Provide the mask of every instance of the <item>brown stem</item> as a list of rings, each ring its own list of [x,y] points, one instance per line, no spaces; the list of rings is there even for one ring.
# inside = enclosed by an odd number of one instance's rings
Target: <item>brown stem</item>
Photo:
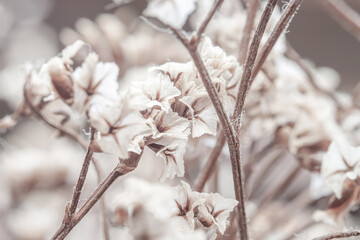
[[[21,102],[20,104],[15,110],[12,114],[4,116],[3,118],[0,118],[0,134],[2,134],[6,133],[6,131],[14,127],[23,116],[26,115],[25,110],[26,106],[25,102]],[[9,116],[12,122],[13,120],[13,123],[9,124],[7,122],[7,118],[9,118]]]
[[[264,204],[277,197],[278,196],[287,189],[300,172],[302,168],[298,165],[298,166],[288,173],[287,177],[277,186],[268,193],[265,196],[259,205],[259,209]]]
[[[84,138],[80,137],[78,133],[75,132],[70,129],[65,129],[57,125],[52,123],[46,119],[36,106],[33,105],[28,95],[27,90],[27,84],[25,83],[23,92],[24,96],[25,103],[28,105],[31,110],[38,118],[44,122],[49,126],[56,130],[57,130],[63,135],[67,136],[76,142],[78,142],[83,148],[87,148],[87,142]]]
[[[212,83],[210,76],[197,50],[197,47],[194,48],[192,45],[188,45],[187,49],[188,49],[191,56],[198,70],[199,74],[206,89],[214,106],[216,111],[225,135],[229,148],[230,156],[232,167],[235,192],[236,199],[239,201],[238,208],[239,215],[238,216],[238,223],[240,234],[242,240],[248,240],[247,227],[247,222],[245,208],[245,202],[243,178],[242,175],[240,157],[240,150],[235,131],[232,126],[228,117],[225,112],[216,90]]]
[[[89,166],[93,155],[92,146],[93,143],[96,130],[92,127],[90,131],[91,132],[89,145],[87,149],[86,155],[81,169],[79,177],[74,190],[72,200],[70,204],[69,209],[70,216],[72,216],[75,212],[78,205],[78,204],[82,190],[88,171]]]
[[[296,239],[296,236],[300,235],[301,233],[302,232],[310,227],[314,226],[319,223],[312,220],[311,220],[309,221],[304,224],[299,226],[294,232],[294,233],[289,234],[288,236],[283,239],[286,240]]]
[[[103,180],[81,208],[78,212],[71,216],[69,221],[65,221],[56,233],[52,239],[53,240],[57,239],[61,240],[65,238],[68,234],[92,208],[100,199],[107,189],[114,183],[117,178],[130,172],[134,170],[137,166],[142,154],[138,154],[131,152],[129,158],[125,160],[118,164],[108,176]]]
[[[302,70],[303,70],[311,84],[313,88],[321,94],[324,94],[329,97],[336,103],[338,107],[341,107],[341,105],[337,99],[333,92],[327,92],[319,88],[315,81],[315,78],[311,68],[305,63],[301,57],[296,51],[290,44],[291,43],[287,42],[286,53],[285,51],[285,56],[291,60],[297,63]]]
[[[292,0],[291,2],[286,8],[281,17],[277,23],[269,38],[266,42],[264,46],[262,48],[258,56],[253,70],[252,73],[250,85],[255,77],[256,77],[258,73],[275,44],[279,38],[282,33],[286,30],[297,11],[299,7],[303,0]]]
[[[74,215],[69,224],[62,227],[62,232],[59,236],[58,238],[52,238],[61,240],[65,238],[68,234],[77,224],[90,210],[97,202],[108,188],[114,183],[116,179],[122,175],[123,175],[119,169],[119,164],[101,183],[98,187],[79,211]]]
[[[257,11],[259,6],[260,0],[252,0],[248,9],[247,18],[246,23],[241,41],[239,50],[240,50],[239,58],[239,62],[242,66],[245,62],[248,51],[248,48],[252,31],[254,26]]]
[[[197,34],[197,38],[200,39],[202,34],[203,34],[206,28],[216,12],[220,7],[224,0],[216,0],[212,6],[211,10],[210,11],[207,15],[203,22],[201,24],[199,28],[196,33]]]
[[[339,0],[319,0],[319,2],[335,21],[339,23],[343,28],[351,34],[358,40],[360,41],[360,15],[349,6],[345,1]]]
[[[310,67],[305,63],[301,57],[296,51],[290,44],[288,41],[287,43],[285,55],[285,56],[299,65],[299,67],[303,70],[306,75],[312,86],[312,87],[318,91],[322,92],[322,91],[317,85],[315,81],[314,75]]]
[[[356,236],[360,236],[360,232],[359,230],[355,230],[355,231],[346,232],[342,232],[329,234],[325,236],[315,238],[312,240],[327,240],[341,238],[347,238]]]
[[[284,153],[282,150],[277,153],[261,168],[259,173],[257,174],[255,180],[254,178],[253,183],[251,187],[248,192],[248,199],[254,198],[253,197],[256,192],[254,191],[258,190],[263,182],[264,177],[269,174],[269,172],[273,169],[271,168],[275,165],[277,161],[281,159],[281,158]]]
[[[216,165],[216,162],[221,153],[223,147],[226,139],[222,130],[221,131],[217,139],[217,141],[215,147],[213,148],[209,158],[206,163],[195,182],[194,186],[194,190],[198,192],[202,192],[205,185],[205,184],[210,177],[214,170]]]
[[[28,95],[27,90],[27,82],[26,84],[25,82],[23,91],[25,104],[28,106],[35,115],[49,126],[57,130],[62,134],[67,136],[76,142],[80,144],[83,148],[87,148],[87,142],[75,132],[70,129],[65,129],[52,123],[45,118],[42,114],[39,109],[33,105]],[[84,164],[87,164],[86,171],[87,174],[89,162],[88,161],[92,161],[97,174],[98,178],[101,178],[99,174],[101,171],[99,167],[91,157],[92,155],[91,147],[89,145],[86,156],[91,155],[91,156],[87,157],[85,157],[85,162],[84,160],[82,171],[85,171],[84,166]],[[55,234],[53,238],[54,239],[63,231],[61,226],[60,228]],[[106,234],[107,230],[107,223],[105,218],[104,220],[104,231]],[[72,206],[73,212],[74,213],[79,200],[75,200],[78,202]],[[102,206],[102,211],[105,212],[103,215],[106,216],[106,212],[105,205]],[[93,130],[91,130],[91,142],[93,139]],[[82,184],[78,186],[79,182],[78,180],[77,187],[78,187],[82,188],[83,182]],[[74,191],[74,196],[75,194],[78,191]],[[68,210],[69,210],[67,206],[66,212]],[[69,212],[64,213],[68,215]],[[78,193],[80,197],[80,192],[78,192]],[[82,180],[85,181],[85,178]]]
[[[245,210],[245,200],[240,158],[240,149],[235,131],[228,117],[220,100],[217,92],[213,84],[210,76],[198,51],[198,46],[201,40],[198,36],[201,36],[202,29],[205,29],[219,6],[220,6],[219,1],[214,2],[214,6],[205,20],[198,32],[190,38],[183,31],[174,28],[164,23],[163,24],[172,30],[172,31],[187,49],[199,73],[201,79],[216,111],[218,117],[228,144],[232,167],[235,195],[239,203],[237,206],[238,212],[237,218],[239,227],[240,237],[243,240],[248,240],[247,226],[247,222]]]
[[[237,132],[239,130],[240,126],[241,117],[245,101],[249,87],[249,83],[251,79],[252,72],[259,46],[266,27],[275,6],[278,0],[268,0],[267,4],[262,14],[261,19],[258,25],[253,38],[252,39],[250,47],[245,63],[244,70],[238,92],[236,102],[233,118],[235,123],[235,128]]]
[[[109,227],[108,220],[108,216],[106,208],[105,200],[105,196],[103,196],[100,201],[103,220],[103,227],[104,239],[106,240],[110,240]],[[92,159],[93,164],[94,164],[97,175],[98,180],[98,184],[100,185],[103,178],[103,173],[97,163],[94,157]]]

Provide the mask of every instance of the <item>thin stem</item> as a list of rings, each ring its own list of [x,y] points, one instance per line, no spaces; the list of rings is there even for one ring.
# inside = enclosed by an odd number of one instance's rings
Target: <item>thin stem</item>
[[[76,214],[72,218],[70,223],[64,229],[57,239],[61,240],[65,238],[68,234],[80,221],[90,210],[98,201],[104,193],[115,181],[115,180],[123,174],[119,169],[119,164],[101,183],[98,187],[89,198],[87,201]]]
[[[242,66],[245,62],[248,51],[248,48],[250,40],[250,38],[254,25],[256,17],[256,14],[259,6],[260,0],[252,0],[248,9],[246,24],[244,30],[241,41],[239,49],[240,51],[239,58],[239,62]]]
[[[109,228],[108,219],[108,213],[106,210],[105,196],[103,196],[100,201],[101,205],[101,209],[103,220],[103,227],[104,239],[106,240],[110,240]],[[103,178],[103,173],[97,163],[94,157],[92,159],[93,164],[94,164],[97,175],[98,180],[98,184],[100,185]]]
[[[72,139],[76,142],[78,142],[83,148],[87,148],[87,142],[84,138],[80,137],[78,133],[75,132],[70,129],[65,129],[57,125],[52,123],[46,119],[38,109],[32,103],[27,93],[27,84],[25,83],[23,92],[24,96],[25,103],[26,103],[34,114],[41,120],[54,129],[59,131],[62,135],[65,135]]]
[[[6,133],[6,131],[15,126],[21,118],[22,117],[25,115],[25,107],[26,105],[23,101],[15,110],[12,114],[4,116],[4,117],[0,119],[0,134],[2,134]],[[9,123],[8,121],[10,120],[11,122]]]
[[[75,212],[79,199],[80,195],[85,179],[88,169],[90,161],[92,161],[97,174],[98,178],[101,178],[99,174],[101,171],[99,167],[92,158],[91,142],[93,141],[95,130],[91,129],[91,135],[90,144],[87,150],[86,156],[83,165],[78,182],[77,183],[75,191],[74,190],[73,200],[69,208],[67,204],[64,220],[67,220],[65,216],[71,215]],[[25,82],[23,92],[25,104],[28,106],[35,115],[49,126],[59,131],[60,133],[69,137],[76,142],[80,144],[83,148],[87,148],[87,142],[81,137],[70,129],[65,129],[52,123],[46,119],[38,109],[32,103],[28,95],[27,90],[27,84]],[[108,232],[107,223],[105,218],[106,214],[105,204],[103,204],[102,209],[104,217],[104,227],[105,237],[107,236],[105,232]],[[63,224],[55,234],[52,239],[55,239],[64,231],[65,221],[63,221]]]
[[[316,84],[314,75],[312,69],[305,63],[301,57],[296,51],[290,44],[291,43],[287,42],[286,53],[285,51],[285,56],[291,60],[297,63],[302,70],[303,70],[311,84],[314,89],[321,94],[324,94],[332,99],[337,105],[340,109],[342,107],[338,100],[334,94],[333,92],[327,92],[318,87],[318,85]]]
[[[285,236],[284,240],[290,240],[296,238],[296,236],[301,235],[299,234],[310,227],[312,227],[317,224],[319,223],[312,220],[309,221],[308,222],[304,224],[299,226],[294,232],[290,234],[286,237]]]
[[[250,190],[248,192],[248,199],[254,198],[253,197],[256,192],[254,191],[258,190],[263,182],[264,177],[269,174],[270,170],[271,171],[273,166],[275,165],[278,160],[280,160],[284,153],[285,152],[281,150],[273,156],[272,157],[260,170],[260,171],[255,177],[257,178],[254,178],[253,183]]]
[[[252,73],[250,85],[257,75],[269,54],[282,33],[288,28],[289,24],[293,18],[303,0],[292,0],[290,4],[287,6],[281,17],[277,23],[269,38],[266,42],[264,46],[262,48],[258,56],[253,70]]]
[[[314,75],[311,68],[305,63],[301,57],[296,51],[290,44],[288,41],[287,43],[285,55],[285,56],[299,65],[299,67],[303,70],[311,84],[314,89],[320,92],[322,92],[322,91],[317,85],[315,81]]]
[[[289,187],[290,185],[298,175],[300,172],[302,168],[298,165],[298,166],[288,173],[287,177],[284,179],[283,179],[281,183],[269,192],[267,193],[261,201],[259,205],[259,209],[264,204],[277,197]]]
[[[323,7],[330,15],[333,19],[337,22],[347,31],[351,34],[358,40],[360,41],[360,15],[349,6],[345,1],[339,0],[319,0],[319,1]]]
[[[199,74],[206,89],[214,106],[221,124],[221,125],[224,130],[225,135],[229,148],[230,156],[232,167],[235,192],[236,199],[239,201],[238,208],[238,223],[240,234],[242,240],[248,240],[247,227],[247,222],[245,208],[245,201],[242,172],[241,169],[240,154],[240,150],[235,131],[232,126],[229,119],[226,114],[217,93],[215,88],[212,83],[210,76],[196,48],[190,45],[187,48],[198,70]]]
[[[210,11],[204,20],[201,24],[196,34],[197,34],[197,38],[200,39],[202,34],[203,34],[206,28],[218,9],[219,9],[224,0],[216,0],[212,6],[211,10]]]
[[[325,236],[315,238],[312,240],[327,240],[341,238],[347,238],[356,236],[360,236],[360,232],[359,230],[355,230],[355,231],[346,232],[342,232],[329,234]]]
[[[220,155],[226,139],[222,130],[221,131],[217,139],[215,147],[213,148],[209,158],[206,163],[199,175],[194,185],[194,190],[198,192],[202,192],[205,185],[208,179],[209,179],[215,168],[217,159]]]
[[[80,197],[82,190],[88,171],[91,159],[92,159],[93,154],[92,147],[92,143],[93,143],[96,130],[92,127],[90,131],[91,132],[89,145],[87,149],[86,155],[81,169],[79,177],[74,190],[72,200],[69,209],[70,216],[74,214],[76,210]]]
[[[137,166],[142,154],[138,154],[131,152],[129,158],[123,161],[116,166],[113,170],[99,185],[80,209],[80,210],[70,217],[70,221],[64,221],[62,225],[53,237],[52,240],[58,239],[61,240],[65,238],[68,234],[81,220],[92,208],[100,199],[107,189],[114,183],[117,178],[130,172],[134,170]]]
[[[248,90],[250,85],[249,85],[251,78],[252,72],[259,47],[264,32],[274,8],[278,0],[268,0],[267,4],[262,14],[261,19],[258,25],[253,38],[252,39],[249,51],[246,58],[244,70],[238,92],[236,102],[233,118],[235,120],[235,128],[237,132],[239,130],[240,126],[241,117],[244,105]]]

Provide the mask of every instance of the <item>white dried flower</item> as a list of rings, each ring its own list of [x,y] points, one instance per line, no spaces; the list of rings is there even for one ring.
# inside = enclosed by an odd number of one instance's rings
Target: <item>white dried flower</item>
[[[195,6],[196,0],[150,0],[147,7],[143,13],[145,16],[157,18],[166,24],[178,29],[181,29],[185,23],[191,13],[195,10]]]
[[[176,175],[180,177],[184,176],[184,162],[183,158],[189,133],[190,133],[189,122],[185,119],[181,117],[176,113],[171,110],[167,113],[163,111],[157,110],[153,110],[151,114],[153,116],[145,121],[148,125],[152,131],[152,140],[147,146],[155,152],[157,156],[161,157],[164,161],[165,167],[163,173],[161,177],[161,182],[167,178],[172,178]]]
[[[140,149],[134,145],[141,143],[138,138],[134,143],[133,141],[138,135],[146,135],[147,129],[148,129],[143,118],[138,112],[131,109],[126,97],[126,93],[124,93],[120,99],[119,103],[110,105],[96,104],[91,107],[89,111],[89,118],[91,126],[95,128],[99,131],[99,136],[96,141],[102,151],[116,155],[119,157],[124,159],[128,157],[129,147],[132,151],[136,151],[133,149]]]
[[[119,100],[118,87],[118,83],[117,81],[118,77],[119,69],[117,65],[113,63],[107,63],[99,62],[97,54],[93,53],[89,53],[87,57],[81,66],[76,69],[73,74],[73,79],[75,84],[74,95],[74,107],[77,111],[81,113],[87,110],[94,104],[111,104],[115,103]]]
[[[176,192],[178,193],[177,197],[175,201],[178,209],[177,216],[181,217],[186,219],[187,223],[192,227],[200,227],[204,229],[212,235],[216,235],[217,231],[223,234],[225,231],[228,224],[229,223],[227,219],[235,206],[237,205],[238,201],[231,199],[226,199],[217,193],[200,193],[192,191],[189,185],[182,181],[182,185],[176,188]]]
[[[146,110],[144,109],[159,108],[167,112],[169,111],[171,104],[175,101],[175,97],[179,96],[181,93],[167,77],[160,73],[156,74],[156,76],[147,78],[145,81],[135,83],[133,91],[137,95],[134,100],[134,104],[138,104],[139,109]]]
[[[324,155],[322,164],[321,169],[321,175],[324,180],[325,184],[334,192],[337,198],[341,198],[344,182],[348,179],[352,181],[356,180],[360,175],[360,147],[354,147],[349,145],[345,143],[336,142],[332,142],[329,147],[328,152]]]

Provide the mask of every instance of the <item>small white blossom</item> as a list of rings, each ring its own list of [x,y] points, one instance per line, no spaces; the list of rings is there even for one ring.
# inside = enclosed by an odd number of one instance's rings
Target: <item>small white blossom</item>
[[[145,16],[157,18],[163,22],[175,28],[181,29],[185,23],[191,13],[195,10],[195,6],[196,0],[150,0],[147,7],[143,12]]]
[[[140,141],[136,137],[140,135],[146,134],[148,128],[145,123],[145,121],[139,113],[130,109],[124,95],[123,95],[121,104],[106,105],[96,104],[90,108],[89,113],[90,124],[100,132],[97,141],[98,145],[104,152],[114,154],[121,158],[127,158],[130,149],[133,151],[139,147],[134,146]]]
[[[328,152],[324,155],[322,164],[321,169],[321,175],[324,180],[326,185],[334,192],[337,198],[341,198],[344,182],[348,179],[353,181],[357,179],[360,175],[360,147],[355,147],[342,143],[332,142],[329,147]]]
[[[117,65],[113,63],[107,63],[99,62],[98,56],[94,53],[89,53],[82,66],[77,68],[73,73],[73,77],[75,85],[74,108],[81,113],[89,108],[93,104],[98,103],[103,104],[110,103],[114,103],[119,100],[118,88],[118,84],[117,80],[119,71],[119,69]]]
[[[190,132],[189,129],[189,123],[186,119],[181,117],[175,112],[170,111],[167,113],[163,111],[153,110],[152,117],[147,119],[147,124],[152,130],[152,136],[154,139],[158,139],[162,137],[167,137],[177,139],[187,139]]]
[[[140,105],[138,107],[144,109],[153,108],[159,108],[167,112],[170,108],[171,103],[175,102],[175,97],[179,96],[181,93],[167,77],[160,73],[153,77],[149,77],[147,80],[140,82],[136,82],[134,85],[134,91],[137,96],[134,100],[134,104]]]

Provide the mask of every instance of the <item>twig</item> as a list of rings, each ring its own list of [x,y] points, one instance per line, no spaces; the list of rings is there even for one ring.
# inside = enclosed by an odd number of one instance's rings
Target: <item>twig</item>
[[[320,92],[322,92],[322,90],[316,84],[314,75],[310,67],[305,63],[301,57],[296,51],[290,44],[288,41],[287,43],[285,55],[285,56],[299,65],[299,67],[303,70],[311,84],[314,89]]]
[[[234,185],[236,198],[239,202],[238,207],[239,216],[238,214],[238,222],[240,234],[242,240],[248,240],[247,229],[247,222],[245,210],[245,202],[242,172],[241,169],[240,154],[240,150],[235,131],[232,126],[228,117],[227,116],[221,103],[215,88],[212,83],[211,79],[201,58],[197,50],[197,46],[195,49],[192,45],[188,45],[187,49],[188,49],[191,56],[198,70],[199,74],[208,93],[217,113],[227,141],[229,149],[231,162],[232,166]]]
[[[211,10],[210,11],[207,15],[203,22],[201,24],[199,28],[196,33],[197,34],[197,38],[200,39],[202,34],[203,34],[206,28],[218,9],[219,9],[224,0],[216,0],[212,6]]]
[[[248,199],[252,199],[255,193],[254,189],[255,190],[257,190],[260,188],[261,184],[262,183],[265,176],[268,175],[272,168],[276,163],[277,161],[281,159],[281,158],[284,153],[282,150],[277,153],[261,168],[259,173],[255,176],[257,178],[254,178],[253,183],[251,187],[248,192]]]
[[[25,83],[23,92],[24,96],[25,103],[26,103],[34,114],[41,120],[54,129],[59,131],[62,135],[65,135],[77,142],[84,148],[87,148],[87,142],[84,138],[80,137],[78,133],[75,132],[70,129],[65,129],[52,123],[46,119],[43,115],[32,103],[28,95],[27,90],[27,83]]]
[[[235,128],[238,133],[240,126],[241,117],[245,101],[249,87],[249,83],[251,79],[251,76],[256,57],[262,37],[264,33],[266,27],[274,8],[278,0],[268,0],[267,4],[262,14],[261,18],[251,42],[250,48],[245,62],[244,70],[238,92],[236,102],[233,118],[235,120]]]
[[[6,131],[13,127],[17,125],[18,121],[26,114],[25,112],[26,106],[24,102],[21,102],[20,104],[15,110],[12,114],[4,116],[3,118],[0,118],[0,134],[2,134],[6,133]]]
[[[345,1],[339,0],[319,0],[319,1],[323,7],[330,15],[333,19],[337,22],[347,31],[351,34],[359,41],[360,41],[360,15],[349,6]]]
[[[284,240],[290,240],[294,238],[295,238],[295,236],[302,232],[310,227],[314,226],[314,225],[319,223],[314,221],[315,220],[310,220],[310,221],[304,224],[299,226],[295,231],[284,238]]]
[[[254,25],[256,17],[256,14],[259,6],[260,0],[252,0],[248,9],[246,24],[244,30],[241,41],[239,49],[240,51],[239,58],[239,62],[242,66],[244,64],[248,52],[248,48],[250,40],[250,38]]]
[[[117,178],[130,172],[134,170],[137,166],[142,154],[138,154],[131,152],[129,158],[125,160],[118,164],[108,176],[103,180],[92,194],[78,212],[76,212],[68,223],[61,226],[52,239],[53,240],[57,239],[61,240],[65,238],[68,234],[80,221],[90,210],[94,206],[109,187],[114,183]]]
[[[88,171],[88,170],[93,153],[92,149],[92,145],[93,143],[96,130],[92,127],[90,131],[91,132],[89,145],[87,149],[86,155],[82,166],[78,180],[74,190],[72,200],[69,209],[70,216],[71,216],[75,213],[80,197],[82,190]]]
[[[235,195],[239,203],[237,207],[239,213],[237,217],[241,239],[246,240],[248,239],[247,228],[247,222],[245,210],[245,202],[243,182],[240,159],[240,150],[236,134],[220,100],[217,92],[213,84],[210,76],[198,51],[198,46],[201,40],[199,32],[203,31],[215,13],[220,4],[217,4],[223,0],[221,0],[214,2],[214,6],[205,20],[205,24],[201,24],[201,27],[197,33],[190,38],[184,32],[174,28],[164,23],[163,24],[169,28],[177,37],[181,41],[188,51],[198,71],[202,81],[215,109],[223,129],[225,137],[227,141],[229,149],[232,167]]]
[[[316,84],[314,75],[312,69],[305,63],[301,57],[296,51],[290,44],[291,43],[287,42],[286,53],[285,51],[285,56],[291,60],[297,63],[302,70],[303,70],[311,84],[313,88],[321,94],[323,94],[329,97],[336,103],[338,107],[342,107],[338,100],[333,92],[328,92],[323,90]]]
[[[65,208],[65,213],[63,218],[63,222],[61,228],[57,231],[53,237],[53,239],[56,239],[64,230],[67,225],[69,225],[72,220],[74,214],[78,205],[83,186],[88,172],[88,170],[93,153],[92,149],[92,145],[94,138],[96,130],[92,127],[90,131],[91,132],[90,139],[87,150],[82,167],[80,173],[78,180],[75,186],[72,198],[71,203],[68,203]]]
[[[292,0],[290,4],[287,6],[281,17],[277,23],[269,38],[264,45],[261,50],[258,57],[253,70],[252,73],[250,85],[257,75],[269,54],[282,33],[288,28],[289,24],[293,18],[303,0]]]
[[[205,184],[213,172],[215,168],[217,159],[220,155],[226,139],[225,138],[223,131],[221,130],[217,139],[216,145],[215,146],[212,150],[211,154],[202,170],[198,176],[194,185],[194,190],[198,192],[202,192],[205,185]]]
[[[105,196],[104,196],[100,199],[102,215],[103,219],[103,227],[104,239],[106,240],[110,240],[109,228],[108,219],[108,213],[106,209],[105,198]],[[100,185],[103,178],[103,173],[97,163],[94,157],[92,159],[93,164],[94,164],[97,175],[98,180],[98,184]]]
[[[315,238],[312,240],[327,240],[341,238],[347,238],[356,236],[360,236],[360,232],[359,230],[355,230],[355,231],[346,232],[342,232],[329,234],[325,236]]]
[[[298,165],[290,172],[288,174],[285,179],[282,180],[281,183],[265,195],[259,204],[259,208],[265,204],[266,203],[280,195],[280,194],[286,190],[298,175],[300,172],[302,168]]]
[[[24,86],[23,92],[25,104],[30,108],[31,112],[32,112],[41,120],[54,129],[57,130],[63,135],[67,136],[73,140],[78,143],[84,148],[86,149],[88,144],[87,144],[86,140],[81,137],[76,133],[70,129],[65,129],[52,123],[46,119],[38,109],[32,103],[28,95],[27,90],[27,83],[25,83]],[[91,157],[89,159],[92,161],[98,177],[100,180],[101,176],[99,174],[101,171],[99,167]],[[103,215],[104,215],[105,217],[106,213],[105,205],[102,206]],[[104,226],[104,232],[107,232],[107,224],[105,221]],[[60,234],[61,233],[61,229],[59,229],[57,233],[53,236],[55,237],[59,231]],[[87,155],[88,155],[90,147],[89,147],[87,151]],[[103,220],[106,221],[106,219]],[[76,210],[76,205],[75,208]],[[105,236],[106,238],[106,233]]]

